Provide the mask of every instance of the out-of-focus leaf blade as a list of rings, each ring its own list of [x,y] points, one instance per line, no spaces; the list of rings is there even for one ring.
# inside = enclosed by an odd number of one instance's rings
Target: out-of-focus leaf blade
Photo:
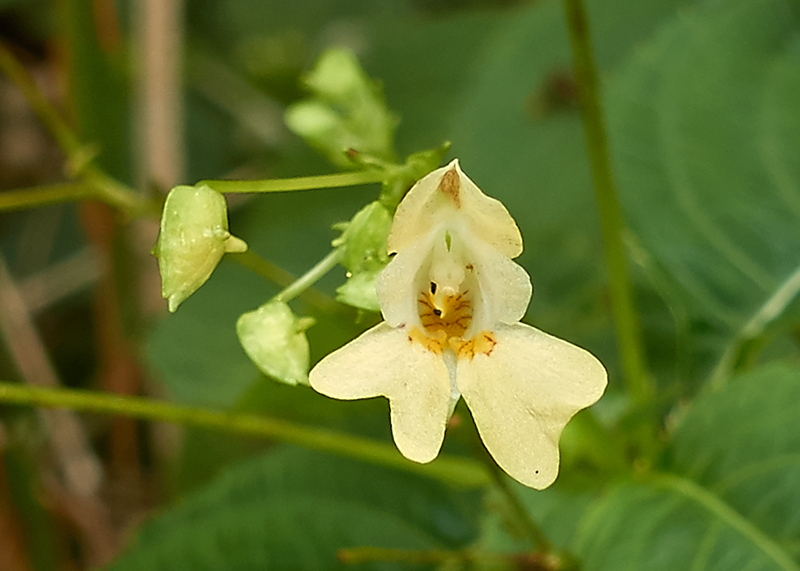
[[[608,109],[621,196],[631,224],[646,248],[667,271],[677,293],[675,301],[686,306],[692,315],[708,321],[729,332],[739,333],[772,302],[770,320],[781,316],[800,288],[796,273],[800,267],[800,209],[798,135],[800,88],[800,6],[789,0],[749,1],[710,2],[675,19],[645,46],[609,84]]]
[[[673,445],[675,466],[680,471],[718,494],[737,511],[784,544],[794,544],[794,555],[800,556],[797,542],[800,537],[800,512],[796,509],[800,504],[800,416],[797,412],[797,405],[800,401],[800,370],[795,366],[774,364],[737,378],[724,390],[697,400],[690,409],[675,435]]]
[[[693,404],[679,425],[668,450],[670,473],[658,475],[644,482],[620,484],[603,498],[581,524],[578,550],[587,571],[647,569],[651,570],[694,569],[735,570],[748,569],[797,571],[800,567],[800,514],[796,508],[800,503],[800,420],[794,404],[800,401],[800,371],[794,366],[777,364],[758,370],[735,379],[721,391],[704,395]]]
[[[462,546],[474,537],[472,518],[476,497],[453,492],[433,482],[389,470],[293,449],[284,449],[235,467],[206,489],[190,496],[181,505],[146,523],[133,544],[111,570],[116,571],[151,569],[166,571],[189,569],[225,569],[229,571],[263,570],[268,568],[319,570],[348,568],[337,561],[336,552],[340,548],[366,545],[413,549],[450,549]],[[385,563],[361,568],[387,568]]]
[[[603,499],[591,516],[585,520],[579,550],[585,571],[631,571],[645,569],[652,571],[671,571],[677,569],[699,569],[721,571],[738,571],[745,569],[756,571],[796,571],[800,567],[780,545],[713,495],[690,481],[678,478],[665,478],[655,483],[621,485]]]

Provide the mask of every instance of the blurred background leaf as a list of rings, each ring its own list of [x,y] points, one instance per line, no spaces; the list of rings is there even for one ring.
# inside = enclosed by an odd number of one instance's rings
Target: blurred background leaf
[[[796,321],[800,286],[800,202],[798,136],[800,88],[800,9],[796,2],[777,0],[713,2],[684,13],[663,27],[653,39],[638,48],[623,69],[609,82],[608,105],[621,197],[631,224],[657,273],[664,279],[669,302],[718,333],[723,342],[718,344],[717,356],[735,336],[760,336],[773,320],[785,325],[790,315]]]
[[[261,570],[269,568],[319,570],[349,568],[337,560],[337,549],[370,545],[408,549],[454,549],[465,545],[475,536],[474,519],[478,506],[476,494],[458,493],[425,479],[371,466],[296,449],[284,448],[250,460],[231,469],[209,487],[184,499],[181,504],[147,523],[129,550],[111,569],[115,571],[150,569],[166,571],[180,570],[225,569],[231,571]],[[359,568],[409,568],[405,565],[374,564]]]
[[[668,472],[637,482],[621,483],[600,499],[581,523],[576,547],[588,570],[663,569],[799,569],[800,561],[797,538],[800,533],[800,519],[795,508],[800,500],[800,419],[791,405],[800,397],[800,371],[792,364],[771,364],[735,379],[724,390],[701,397],[686,412],[668,449],[664,467]]]

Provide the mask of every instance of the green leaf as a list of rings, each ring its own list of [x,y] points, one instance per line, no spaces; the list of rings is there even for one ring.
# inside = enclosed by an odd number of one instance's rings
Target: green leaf
[[[734,0],[725,2],[709,2],[672,20],[653,40],[635,52],[635,56],[609,84],[608,109],[621,196],[633,229],[668,277],[675,292],[673,302],[686,306],[692,316],[709,321],[727,332],[754,338],[774,320],[799,308],[796,295],[800,288],[800,157],[797,153],[800,135],[800,5],[790,0]]]
[[[589,571],[624,571],[628,570],[671,571],[678,569],[706,569],[738,571],[743,569],[797,571],[800,567],[775,541],[712,494],[688,480],[675,477],[663,477],[650,484],[633,484],[621,485],[603,499],[591,516],[585,520],[579,550],[584,570]]]
[[[635,570],[712,569],[737,571],[743,569],[800,570],[800,518],[796,509],[800,502],[800,418],[793,406],[800,398],[800,372],[793,366],[776,364],[739,377],[719,392],[705,395],[694,403],[680,423],[669,448],[669,473],[660,474],[640,482],[628,482],[617,486],[599,502],[581,524],[578,543],[578,551],[587,570]]]
[[[234,467],[206,489],[188,497],[178,506],[145,524],[132,545],[111,570],[116,571],[155,569],[163,571],[218,569],[241,571],[272,569],[322,570],[348,568],[337,561],[336,552],[339,548],[371,545],[407,549],[451,549],[463,546],[475,536],[472,521],[477,495],[456,493],[435,483],[389,470],[294,449],[282,449]],[[384,564],[358,568],[388,568]]]
[[[793,544],[794,556],[800,556],[800,519],[796,509],[800,504],[800,419],[794,403],[800,403],[800,372],[795,365],[772,364],[735,379],[724,390],[697,400],[681,423],[675,435],[672,448],[676,468],[702,485],[711,489],[735,509],[786,546]]]

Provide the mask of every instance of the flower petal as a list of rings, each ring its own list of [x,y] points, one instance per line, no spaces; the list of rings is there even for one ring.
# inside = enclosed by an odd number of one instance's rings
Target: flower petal
[[[382,312],[387,323],[393,327],[418,323],[419,317],[417,306],[419,272],[426,266],[427,259],[431,252],[433,239],[436,233],[430,233],[407,247],[402,252],[398,252],[379,275],[376,284],[377,298]]]
[[[310,384],[316,391],[333,398],[348,400],[384,396],[390,400],[393,437],[400,452],[408,459],[422,463],[429,462],[437,456],[443,441],[445,428],[451,412],[451,391],[449,375],[442,357],[426,350],[420,344],[410,341],[405,330],[393,328],[382,322],[342,348],[328,355],[313,368],[309,375]]]
[[[491,328],[495,323],[513,324],[519,321],[525,314],[533,292],[530,277],[522,267],[504,255],[480,241],[467,236],[463,236],[473,264],[481,295],[481,305],[484,313],[477,318],[486,324],[485,328]]]
[[[501,202],[484,194],[462,171],[457,159],[446,166],[430,173],[418,181],[405,196],[398,207],[388,241],[389,252],[403,250],[440,223],[458,215],[465,217],[467,226],[478,238],[508,257],[513,258],[522,253],[522,241],[518,226]],[[447,174],[454,170],[459,184],[453,185],[442,184]]]
[[[576,412],[596,402],[602,394],[607,383],[607,374],[602,364],[587,351],[526,325],[503,326],[494,332],[497,343],[488,355],[477,353],[473,359],[459,359],[457,373],[457,382],[463,396],[472,413],[481,436],[488,450],[500,466],[511,476],[526,485],[539,489],[548,487],[557,477],[559,461],[558,440],[565,425]]]

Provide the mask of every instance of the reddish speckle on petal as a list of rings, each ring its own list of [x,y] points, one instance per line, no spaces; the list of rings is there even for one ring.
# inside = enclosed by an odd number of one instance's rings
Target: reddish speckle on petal
[[[460,208],[461,201],[460,200],[460,180],[457,172],[455,168],[454,168],[447,171],[442,178],[438,188],[441,191],[450,198],[456,207],[456,208]]]

